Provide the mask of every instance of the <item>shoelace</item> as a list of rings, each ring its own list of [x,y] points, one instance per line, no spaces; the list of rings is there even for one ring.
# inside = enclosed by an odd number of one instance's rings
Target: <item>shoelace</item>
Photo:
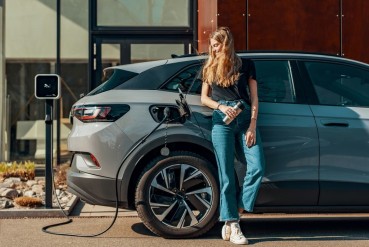
[[[236,238],[240,238],[238,239],[244,238],[244,237],[241,231],[240,232],[240,227],[238,226],[234,226],[234,229],[236,234],[234,234],[238,237]]]

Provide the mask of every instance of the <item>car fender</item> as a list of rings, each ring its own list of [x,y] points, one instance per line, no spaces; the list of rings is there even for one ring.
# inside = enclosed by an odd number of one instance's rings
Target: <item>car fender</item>
[[[134,193],[135,187],[142,172],[146,164],[145,160],[156,157],[160,154],[160,150],[165,144],[165,136],[161,133],[155,133],[153,137],[144,142],[140,148],[132,152],[124,162],[118,177],[122,179],[121,194],[121,201],[127,201],[131,204],[130,199],[133,199],[131,192]],[[167,144],[169,148],[177,145],[179,149],[189,151],[195,152],[207,158],[209,154],[213,154],[213,147],[210,141],[205,139],[200,136],[181,133],[182,134],[168,134],[167,139]],[[209,160],[215,164],[215,158],[213,157]],[[191,147],[197,147],[196,150],[191,150]],[[198,152],[202,149],[207,153]]]

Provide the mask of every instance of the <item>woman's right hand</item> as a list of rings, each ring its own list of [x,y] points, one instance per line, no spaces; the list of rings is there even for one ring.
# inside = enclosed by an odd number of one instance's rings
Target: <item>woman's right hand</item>
[[[232,120],[238,116],[237,111],[232,108],[234,107],[224,105],[220,105],[218,109],[231,119],[232,119]]]
[[[249,148],[256,144],[256,130],[254,128],[251,128],[247,129],[245,137],[246,144]]]

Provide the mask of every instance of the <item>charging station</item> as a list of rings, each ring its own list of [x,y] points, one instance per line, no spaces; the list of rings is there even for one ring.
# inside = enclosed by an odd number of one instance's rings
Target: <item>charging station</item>
[[[53,106],[54,100],[59,99],[61,91],[60,88],[60,77],[55,74],[37,74],[35,77],[35,97],[38,99],[45,100],[45,151],[45,160],[46,158],[45,167],[45,208],[52,208],[52,198],[53,178],[52,174],[53,164]]]

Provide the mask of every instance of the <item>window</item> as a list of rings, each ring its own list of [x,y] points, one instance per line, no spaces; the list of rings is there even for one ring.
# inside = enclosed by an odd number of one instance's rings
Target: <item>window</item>
[[[88,92],[88,96],[95,95],[102,93],[117,87],[122,84],[139,74],[132,72],[119,69],[107,69],[105,70],[104,71],[104,77],[103,80],[105,81],[89,93]]]
[[[263,102],[295,103],[296,99],[295,91],[288,61],[254,61],[256,69],[258,84],[258,90],[259,100]],[[190,93],[201,94],[202,81],[199,74],[201,67],[201,63],[187,68],[178,74],[167,83],[163,88],[170,91],[178,91],[178,86],[185,93],[191,87]]]
[[[170,91],[174,91],[178,92],[178,88],[180,88],[182,92],[187,93],[187,92],[191,86],[189,93],[197,94],[201,94],[201,91],[202,81],[199,74],[201,68],[202,68],[201,64],[197,64],[187,68],[178,74],[167,83],[166,84],[166,85],[162,88]]]
[[[118,26],[141,27],[170,27],[174,26],[185,27],[190,27],[190,0],[155,0],[157,1],[139,0],[132,1],[126,0],[97,0],[97,24],[100,26]]]
[[[305,62],[305,65],[317,95],[320,104],[323,105],[357,106],[362,106],[369,107],[369,71],[359,68],[347,65],[330,63],[316,62]]]
[[[270,61],[254,60],[255,65],[258,84],[258,96],[260,102],[289,103],[296,103],[296,97],[295,90],[291,73],[291,69],[288,61]]]

